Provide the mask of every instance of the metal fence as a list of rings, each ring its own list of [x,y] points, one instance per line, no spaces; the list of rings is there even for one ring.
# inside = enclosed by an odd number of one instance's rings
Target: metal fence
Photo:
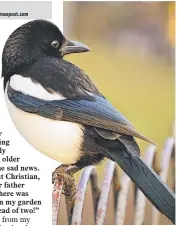
[[[87,186],[90,179],[91,189],[92,187],[93,206],[88,207],[89,211],[93,207],[94,217],[94,224],[99,225],[105,224],[105,217],[109,209],[107,208],[108,204],[108,199],[111,191],[111,187],[113,187],[114,219],[114,224],[119,225],[125,224],[126,212],[127,214],[128,196],[130,187],[133,182],[130,179],[125,173],[119,174],[119,170],[117,164],[111,161],[108,161],[105,171],[103,182],[101,187],[100,187],[96,170],[94,166],[86,167],[83,171],[77,187],[77,192],[75,198],[71,197],[65,197],[66,205],[66,209],[68,221],[68,224],[73,224],[77,225],[82,224],[82,220],[83,210]],[[157,167],[156,161],[157,159],[156,148],[154,145],[150,145],[145,152],[145,159],[146,163],[154,169],[165,183],[167,183],[168,174],[169,168],[171,171],[171,177],[173,180],[172,185],[172,189],[175,190],[175,141],[174,137],[170,137],[166,140],[161,156],[161,165],[159,170]],[[143,193],[139,189],[135,187],[133,194],[134,198],[134,202],[133,215],[133,224],[140,225],[144,224],[146,213],[146,208],[147,200]],[[52,221],[53,225],[57,225],[59,221],[59,212],[61,207],[60,205],[62,193],[62,189],[63,183],[59,180],[55,181],[54,186],[52,197]],[[156,208],[152,206],[151,211],[151,224],[154,225],[159,224],[160,217],[161,215]],[[90,221],[85,223],[90,224]],[[71,211],[71,206],[73,207]]]

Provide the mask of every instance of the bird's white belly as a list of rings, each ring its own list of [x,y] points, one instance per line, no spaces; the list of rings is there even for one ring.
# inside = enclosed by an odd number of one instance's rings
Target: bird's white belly
[[[13,105],[8,98],[6,93],[5,97],[9,113],[16,127],[23,137],[34,147],[41,152],[50,157],[54,159],[63,163],[73,163],[77,161],[79,157],[80,153],[80,149],[83,139],[83,127],[79,124],[63,121],[57,121],[49,119],[36,115],[24,112]]]

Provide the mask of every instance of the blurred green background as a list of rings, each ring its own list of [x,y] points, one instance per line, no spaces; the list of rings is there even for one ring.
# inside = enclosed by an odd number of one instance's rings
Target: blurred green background
[[[99,89],[111,103],[131,121],[138,131],[149,137],[157,143],[157,151],[160,152],[163,147],[165,139],[173,134],[173,125],[175,118],[175,37],[175,2],[84,2],[80,1],[76,2],[66,1],[64,4],[64,33],[67,38],[83,42],[91,48],[91,52],[83,54],[74,54],[65,58],[82,68],[91,78],[95,83]],[[138,139],[142,155],[145,149],[149,144]]]

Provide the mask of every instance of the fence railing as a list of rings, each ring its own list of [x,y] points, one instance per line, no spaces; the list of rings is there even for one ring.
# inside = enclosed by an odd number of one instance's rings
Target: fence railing
[[[108,204],[108,199],[111,191],[111,187],[113,187],[113,194],[114,224],[119,225],[123,225],[127,216],[127,209],[129,193],[130,187],[132,183],[131,179],[123,172],[120,177],[119,172],[118,165],[112,161],[108,161],[106,167],[103,181],[101,187],[100,187],[96,170],[94,166],[86,167],[83,171],[77,187],[76,197],[65,197],[66,205],[66,209],[68,221],[68,224],[72,224],[77,225],[82,224],[82,216],[86,192],[87,186],[89,181],[90,181],[92,193],[93,206],[88,206],[88,210],[93,208],[94,216],[94,224],[101,225],[105,223],[105,217],[109,209],[107,208]],[[161,154],[161,164],[159,169],[156,164],[157,160],[156,148],[154,145],[150,145],[145,152],[145,159],[146,163],[154,169],[165,183],[167,183],[169,168],[172,175],[170,175],[172,179],[172,189],[175,190],[175,141],[174,137],[169,137],[165,142],[163,150]],[[143,225],[146,215],[146,205],[148,201],[144,195],[140,190],[135,187],[133,194],[134,198],[134,207],[131,212],[133,211],[133,224],[138,225]],[[62,188],[63,184],[62,181],[56,180],[54,186],[52,197],[52,221],[53,225],[57,225],[59,221],[59,217],[60,208],[64,209],[60,205],[62,193]],[[154,225],[159,224],[161,214],[156,208],[152,206],[150,216],[151,220],[150,224]],[[90,224],[90,221],[85,223]]]

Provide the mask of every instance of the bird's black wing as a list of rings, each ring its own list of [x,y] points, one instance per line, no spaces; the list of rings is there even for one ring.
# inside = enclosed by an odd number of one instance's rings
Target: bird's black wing
[[[67,99],[58,101],[58,100],[51,101],[47,101],[32,97],[28,95],[24,95],[23,93],[15,91],[10,87],[8,91],[9,98],[13,104],[24,111],[33,113],[56,120],[61,120],[79,123],[85,125],[93,126],[97,128],[109,130],[116,133],[129,135],[134,136],[149,142],[154,143],[150,139],[139,133],[135,129],[132,124],[103,97],[92,94],[89,100],[79,100]],[[100,135],[104,133],[100,130],[99,130]]]
[[[54,119],[58,119],[58,115],[61,116],[61,110],[63,114],[61,120],[63,120],[81,123],[85,125],[89,125],[104,129],[137,137],[153,143],[152,141],[136,131],[132,124],[106,100],[85,72],[75,65],[67,61],[59,59],[55,57],[46,57],[41,59],[40,59],[29,67],[24,70],[21,74],[23,77],[27,77],[32,79],[32,81],[41,85],[49,92],[59,93],[67,99],[59,101],[48,101],[36,100],[36,102],[37,114]],[[18,104],[23,106],[23,109],[25,112],[25,107],[30,113],[30,105],[32,108],[31,102],[35,101],[35,99],[26,95],[16,93],[16,98],[11,97],[11,101],[15,104],[14,101],[18,102]],[[103,134],[101,130],[99,134]],[[18,94],[18,100],[16,99]],[[16,106],[18,107],[22,107],[22,106]]]
[[[17,107],[24,111],[55,120],[62,120],[79,123],[85,125],[94,126],[95,131],[102,140],[99,144],[107,147],[107,154],[119,164],[121,168],[125,171],[154,205],[174,223],[175,221],[175,196],[165,184],[161,180],[150,167],[146,165],[140,157],[138,157],[139,153],[139,149],[133,137],[134,136],[151,142],[149,139],[138,133],[125,117],[119,112],[106,100],[103,97],[92,95],[92,100],[68,100],[68,99],[57,101],[46,101],[26,95],[20,92],[15,91],[9,87],[8,94],[10,101]],[[112,148],[112,143],[110,146],[110,142],[116,142],[117,139],[123,146],[118,145]]]

